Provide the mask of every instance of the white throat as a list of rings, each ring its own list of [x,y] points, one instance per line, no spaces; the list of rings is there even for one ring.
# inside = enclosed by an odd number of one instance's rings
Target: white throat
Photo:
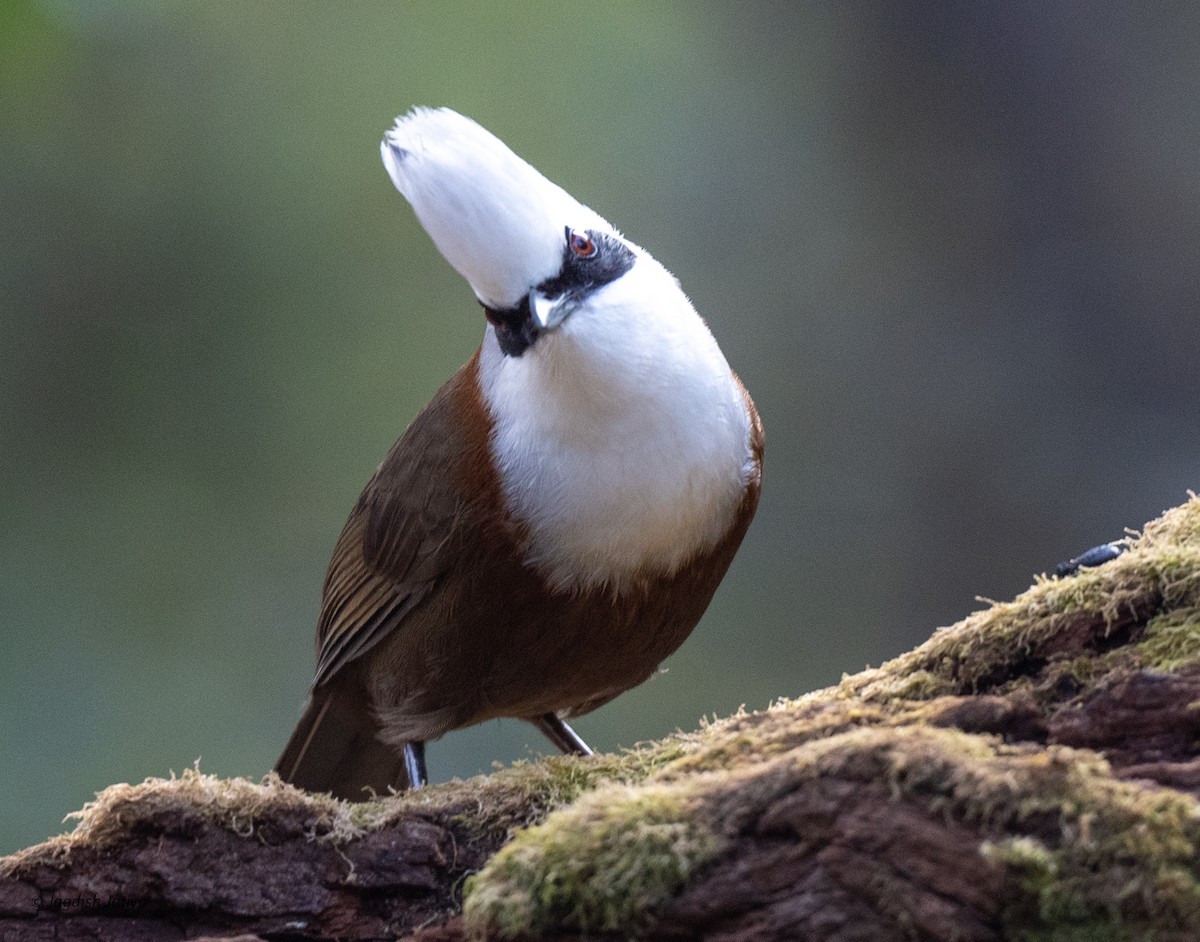
[[[510,513],[529,529],[529,563],[538,567],[554,588],[621,587],[644,576],[672,573],[698,553],[715,546],[730,529],[752,467],[749,414],[741,390],[717,344],[669,272],[638,248],[638,261],[627,274],[596,292],[585,308],[571,315],[558,329],[543,334],[522,357],[504,356],[489,326],[481,352],[481,386],[494,424],[491,445]]]

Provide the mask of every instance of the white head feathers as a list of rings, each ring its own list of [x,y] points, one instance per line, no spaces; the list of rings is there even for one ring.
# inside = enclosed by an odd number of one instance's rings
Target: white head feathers
[[[557,274],[562,262],[565,227],[613,230],[609,223],[550,181],[479,124],[447,108],[433,109],[418,107],[398,119],[381,144],[382,159],[394,184],[411,204],[419,220],[445,258],[469,282],[480,302],[497,309],[515,306],[536,284]]]

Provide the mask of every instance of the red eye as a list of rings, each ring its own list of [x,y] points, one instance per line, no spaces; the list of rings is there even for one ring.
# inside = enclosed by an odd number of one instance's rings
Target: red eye
[[[596,244],[587,232],[579,230],[571,230],[568,235],[568,243],[571,250],[576,257],[583,259],[589,258],[595,255],[597,251]]]

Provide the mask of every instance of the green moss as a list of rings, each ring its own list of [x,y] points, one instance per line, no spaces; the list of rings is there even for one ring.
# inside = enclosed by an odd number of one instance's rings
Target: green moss
[[[698,866],[718,852],[722,841],[699,821],[694,805],[677,789],[647,786],[637,789],[611,785],[587,795],[543,825],[526,830],[493,857],[484,870],[467,882],[464,912],[468,934],[479,937],[498,935],[507,939],[553,928],[589,932],[630,931],[681,887]]]
[[[518,764],[495,774],[352,803],[301,791],[269,774],[259,783],[247,778],[222,779],[191,768],[168,779],[150,778],[136,785],[122,783],[110,786],[78,812],[67,817],[78,819],[73,831],[3,860],[9,870],[31,858],[65,861],[77,846],[101,847],[124,840],[136,828],[166,815],[192,817],[247,837],[253,836],[262,822],[288,816],[304,820],[310,839],[345,843],[414,813],[455,823],[478,838],[498,843],[510,832],[541,820],[552,811],[607,782],[636,783],[693,748],[692,737],[682,736],[616,754],[584,759],[563,757]]]
[[[981,845],[981,853],[990,860],[1001,864],[1010,870],[1011,874],[1027,892],[1039,896],[1058,878],[1060,871],[1058,855],[1034,837],[1018,836],[994,842],[986,841]]]
[[[931,812],[975,824],[982,834],[1003,833],[1006,837],[981,843],[982,853],[1008,870],[1022,893],[1016,895],[1007,917],[1008,938],[1068,938],[1077,930],[1080,938],[1153,938],[1151,930],[1200,937],[1200,887],[1196,870],[1200,839],[1200,801],[1169,789],[1154,790],[1113,778],[1106,762],[1092,752],[1053,747],[1005,746],[988,737],[914,727],[900,730],[864,730],[812,744],[789,775],[792,786],[812,774],[839,775],[850,769],[862,774],[864,762],[878,764],[897,798],[926,802]],[[1035,901],[1033,918],[1021,894]]]
[[[1054,700],[1056,691],[1060,691],[1068,681],[1081,690],[1091,687],[1117,672],[1128,672],[1138,667],[1140,663],[1135,651],[1128,647],[1120,647],[1100,655],[1090,653],[1066,660],[1059,660],[1048,664],[1038,682],[1040,699]]]
[[[272,773],[259,782],[246,778],[223,779],[192,768],[168,779],[150,778],[136,785],[122,783],[109,786],[80,811],[68,816],[77,819],[76,829],[64,838],[66,851],[78,844],[100,847],[122,839],[144,822],[152,822],[167,815],[192,816],[245,837],[253,836],[261,822],[289,814],[302,816],[310,821],[310,835],[313,839],[352,840],[363,832],[353,819],[348,806],[327,796],[306,794],[284,783]]]
[[[1020,814],[1010,827],[1019,831],[1023,820],[1055,813],[1058,825],[1040,836],[1018,835],[983,843],[981,850],[991,860],[1005,867],[1025,895],[1034,901],[1033,916],[1017,897],[1010,906],[1007,921],[1011,937],[1023,939],[1114,938],[1153,938],[1153,932],[1200,934],[1200,886],[1194,869],[1200,832],[1200,802],[1169,790],[1153,791],[1109,777],[1101,760],[1080,763],[1071,762],[1056,772],[1041,770],[1021,786]]]
[[[1147,624],[1144,636],[1139,646],[1139,652],[1145,666],[1164,671],[1170,671],[1200,663],[1200,608],[1187,608],[1166,612],[1154,618]]]
[[[1157,935],[1152,927],[1141,925],[1116,925],[1106,920],[1101,921],[1018,931],[1010,936],[1013,942],[1154,942],[1163,936]]]
[[[1086,649],[1065,653],[1092,656],[1118,626],[1136,625],[1159,609],[1200,608],[1200,500],[1193,495],[1188,502],[1149,524],[1124,555],[1099,567],[1083,569],[1067,578],[1038,576],[1031,587],[1011,602],[995,603],[948,628],[940,629],[925,644],[879,667],[844,679],[836,695],[885,702],[950,694],[969,694],[989,689],[996,679],[1007,680],[1019,675],[1026,666],[1060,655],[1064,628],[1083,625],[1092,645],[1082,636],[1076,642]]]
[[[886,689],[880,689],[875,693],[880,699],[889,700],[928,701],[938,697],[956,694],[956,685],[946,676],[925,668],[919,668],[909,673],[902,673],[892,678]]]
[[[585,758],[561,756],[517,763],[488,775],[432,786],[351,807],[366,831],[381,827],[414,813],[446,821],[473,839],[496,843],[515,831],[541,822],[549,813],[576,800],[580,796],[607,783],[635,784],[694,749],[696,735],[681,735],[614,754]]]
[[[553,931],[636,933],[650,915],[679,891],[699,865],[714,858],[734,835],[750,832],[778,800],[790,800],[825,779],[887,782],[894,799],[926,805],[931,816],[959,820],[978,829],[983,854],[1010,873],[1015,890],[1004,922],[1010,939],[1152,938],[1152,931],[1200,933],[1200,898],[1194,868],[1200,842],[1200,804],[1189,796],[1115,780],[1104,758],[1085,750],[1000,743],[991,737],[920,726],[873,726],[814,739],[767,757],[760,752],[721,773],[712,769],[704,749],[686,759],[692,774],[673,778],[675,766],[641,787],[605,786],[586,795],[539,826],[517,835],[469,885],[465,912],[471,933],[509,937]],[[900,887],[880,887],[880,904],[897,927],[908,918]],[[730,757],[723,735],[735,743],[745,734],[738,722],[731,731],[714,724],[713,756]]]
[[[981,835],[981,851],[1009,871],[1016,889],[1005,919],[1009,938],[1153,938],[1152,930],[1200,937],[1200,895],[1195,868],[1200,844],[1200,802],[1187,795],[1114,779],[1105,759],[1087,750],[1000,743],[991,737],[916,726],[861,729],[806,743],[785,756],[726,778],[710,775],[705,807],[713,832],[727,834],[746,830],[780,795],[793,795],[811,781],[828,778],[887,782],[895,799],[925,804],[932,816],[944,816],[973,825]],[[702,783],[692,782],[693,799]],[[900,925],[905,913],[892,914]]]

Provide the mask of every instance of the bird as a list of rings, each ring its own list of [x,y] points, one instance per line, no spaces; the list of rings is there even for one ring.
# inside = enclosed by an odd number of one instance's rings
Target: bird
[[[531,166],[480,124],[448,108],[416,107],[396,120],[380,144],[385,169],[440,253],[467,282],[486,317],[481,345],[408,426],[361,493],[337,541],[324,583],[316,637],[317,667],[303,715],[275,767],[282,780],[352,801],[428,783],[424,744],[446,733],[502,716],[530,721],[563,753],[589,755],[592,751],[568,723],[653,676],[699,622],[742,541],[760,500],[764,430],[753,401],[675,277],[645,250]]]

